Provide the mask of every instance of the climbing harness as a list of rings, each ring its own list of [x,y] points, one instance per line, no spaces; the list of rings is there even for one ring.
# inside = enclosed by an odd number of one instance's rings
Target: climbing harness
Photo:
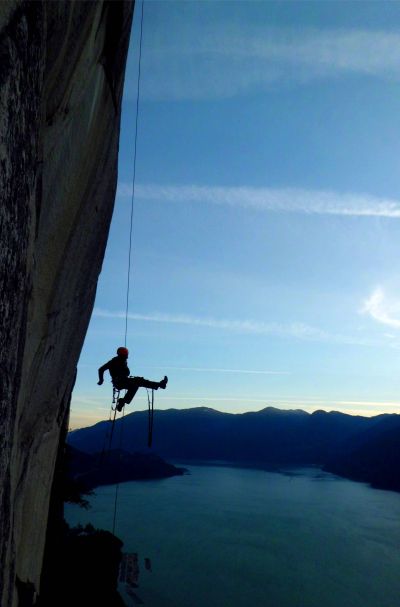
[[[117,389],[114,385],[113,387],[113,392],[112,403],[112,407],[111,405],[112,410],[116,411],[116,405],[120,396],[120,389]]]

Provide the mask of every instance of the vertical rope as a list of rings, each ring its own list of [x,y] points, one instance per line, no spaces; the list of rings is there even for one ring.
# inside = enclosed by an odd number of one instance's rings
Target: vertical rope
[[[126,305],[125,316],[125,323],[124,346],[127,347],[128,320],[129,310],[130,277],[131,271],[132,244],[133,222],[134,201],[135,191],[136,169],[137,150],[138,128],[139,107],[140,93],[141,67],[142,48],[143,28],[144,4],[144,0],[142,0],[141,9],[140,31],[139,52],[138,66],[137,89],[136,111],[135,124],[134,148],[133,165],[132,191],[131,202],[129,241],[127,280]],[[114,510],[112,532],[114,535],[115,531],[119,485],[119,481],[116,485],[114,505]],[[123,413],[121,422],[120,441],[120,450],[119,457],[121,461],[122,438],[124,415],[124,407],[122,410]]]
[[[139,105],[140,95],[141,63],[143,30],[144,0],[142,0],[141,9],[140,35],[139,52],[138,72],[137,83],[137,93],[136,108],[135,129],[134,146],[133,169],[132,190],[131,203],[130,226],[128,264],[127,289],[125,319],[125,330],[124,345],[126,348],[127,342],[128,323],[129,303],[130,282],[131,264],[132,240],[133,224],[134,199],[135,193],[136,166],[137,150],[138,128]]]
[[[117,481],[115,495],[113,520],[112,533],[115,534],[116,517],[117,513],[117,507],[119,488],[119,484],[120,484],[119,480]],[[123,423],[122,424],[121,422],[120,438],[119,451],[119,468],[120,470],[121,456],[123,441]],[[123,407],[122,412],[122,423],[124,418],[124,413],[125,409]]]
[[[114,416],[113,417],[111,431],[109,441],[109,446],[108,448],[110,452],[112,445],[113,434],[117,410],[115,406],[114,412]]]
[[[151,401],[150,398],[150,394],[148,389],[146,389],[147,390],[148,408],[148,447],[151,448],[152,444],[153,429],[154,413],[154,389],[151,390]]]

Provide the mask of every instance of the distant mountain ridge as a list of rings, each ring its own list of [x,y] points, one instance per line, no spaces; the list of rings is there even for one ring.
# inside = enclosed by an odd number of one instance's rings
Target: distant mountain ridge
[[[400,414],[384,414],[373,417],[353,416],[336,411],[328,412],[320,410],[311,414],[301,410],[283,410],[268,406],[261,411],[238,414],[223,413],[207,407],[199,407],[192,409],[172,409],[156,411],[153,438],[154,450],[162,457],[174,461],[203,460],[260,465],[318,465],[337,474],[389,489],[400,490]],[[147,450],[147,411],[140,411],[125,415],[122,449],[131,453]],[[100,422],[93,426],[70,432],[68,439],[69,443],[82,451],[93,453],[101,450],[108,422]],[[122,420],[117,419],[114,434],[119,436],[119,430]]]

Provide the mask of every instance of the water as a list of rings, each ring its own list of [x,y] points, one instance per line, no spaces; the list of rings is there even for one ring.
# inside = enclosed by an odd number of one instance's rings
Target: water
[[[190,475],[158,481],[133,482],[120,485],[116,534],[124,541],[124,551],[139,553],[140,577],[137,593],[148,607],[398,607],[400,603],[400,494],[378,490],[311,469],[302,469],[286,474],[227,467],[189,466]],[[97,489],[89,512],[72,505],[66,508],[66,518],[71,525],[90,522],[96,526],[111,529],[116,488],[109,486]],[[144,558],[151,558],[152,572],[145,569]]]

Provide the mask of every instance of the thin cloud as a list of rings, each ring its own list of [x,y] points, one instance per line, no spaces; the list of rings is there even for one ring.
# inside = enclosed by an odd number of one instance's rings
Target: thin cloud
[[[366,300],[363,305],[361,312],[367,314],[376,321],[382,324],[390,326],[397,329],[400,329],[400,302],[388,299],[382,287],[378,286]],[[387,336],[392,340],[393,336]]]
[[[143,53],[144,78],[142,84],[142,94],[143,98],[160,100],[205,99],[227,98],[282,84],[303,84],[312,81],[358,75],[396,81],[400,80],[400,34],[383,30],[329,29],[317,30],[312,28],[268,27],[227,21],[216,23],[183,19],[175,15],[169,26],[163,18],[154,23],[146,32]],[[128,96],[136,98],[135,78],[131,79],[127,88]],[[135,56],[129,57],[133,67]]]
[[[224,373],[245,374],[264,375],[289,375],[290,373],[286,371],[257,370],[239,369],[213,368],[190,367],[170,366],[159,366],[155,367],[150,367],[148,368],[157,369],[175,370],[184,371],[205,372]]]
[[[322,330],[300,322],[289,323],[287,324],[249,320],[218,319],[207,317],[197,317],[189,315],[175,315],[162,313],[144,314],[138,314],[134,313],[128,315],[129,320],[159,323],[174,324],[208,328],[238,333],[244,333],[260,335],[273,335],[285,338],[293,338],[308,341],[318,341],[343,344],[356,345],[372,345],[365,341],[339,334],[331,334]],[[96,308],[93,313],[94,316],[105,318],[121,319],[125,319],[125,312],[121,311],[110,311]]]
[[[291,373],[287,371],[263,370],[237,369],[217,368],[189,367],[175,366],[161,365],[156,366],[146,366],[147,369],[157,369],[200,372],[228,373],[241,374],[268,375],[288,375]],[[98,367],[93,364],[79,364],[79,368],[89,368],[93,369]]]
[[[296,213],[315,215],[330,215],[368,217],[378,217],[394,219],[400,219],[400,200],[373,196],[367,194],[351,193],[343,193],[321,190],[307,190],[299,188],[257,188],[245,186],[237,187],[217,187],[193,185],[173,185],[137,184],[134,195],[141,200],[170,203],[193,204],[209,204],[248,209],[261,212],[273,212]],[[118,196],[123,197],[130,197],[132,193],[132,185],[122,182],[118,187]]]

